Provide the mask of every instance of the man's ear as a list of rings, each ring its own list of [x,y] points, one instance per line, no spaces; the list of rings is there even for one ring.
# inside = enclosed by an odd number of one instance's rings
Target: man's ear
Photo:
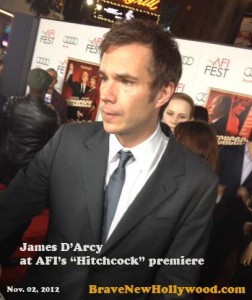
[[[173,82],[170,82],[167,86],[162,88],[158,93],[156,101],[156,106],[157,108],[161,107],[167,103],[169,101],[175,90],[175,86]]]

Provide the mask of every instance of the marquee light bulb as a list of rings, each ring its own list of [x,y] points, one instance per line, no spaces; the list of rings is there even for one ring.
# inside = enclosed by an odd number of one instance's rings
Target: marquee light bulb
[[[94,4],[94,0],[88,0],[86,1],[87,5],[93,5]]]
[[[96,7],[96,9],[100,11],[101,9],[102,11],[102,5],[101,4],[97,4]]]

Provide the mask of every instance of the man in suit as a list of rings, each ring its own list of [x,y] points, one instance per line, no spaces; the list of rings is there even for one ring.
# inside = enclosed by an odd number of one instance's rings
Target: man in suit
[[[81,74],[80,81],[75,81],[73,80],[74,66],[72,62],[69,66],[68,74],[67,75],[66,79],[67,83],[72,89],[72,96],[81,98],[85,96],[89,90],[90,88],[88,84],[89,80],[89,73],[85,70],[83,70]]]
[[[223,146],[220,148],[219,163],[219,170],[220,184],[225,185],[228,189],[237,190],[241,186],[246,187],[252,194],[252,140],[247,143],[242,145]]]
[[[101,62],[99,71],[101,78],[100,97],[103,122],[64,125],[36,157],[26,170],[20,172],[6,193],[6,197],[0,204],[0,240],[16,229],[16,225],[27,221],[47,204],[50,208],[50,217],[45,247],[38,257],[32,263],[27,285],[37,287],[38,293],[20,293],[27,299],[58,299],[63,300],[114,299],[177,299],[177,294],[157,294],[154,290],[146,293],[130,292],[124,295],[120,293],[127,287],[161,287],[176,284],[180,286],[195,286],[197,281],[211,227],[211,216],[217,192],[217,177],[203,160],[189,150],[176,143],[167,125],[160,125],[159,110],[171,97],[181,76],[182,70],[181,57],[176,43],[168,32],[154,22],[133,19],[133,20],[116,24],[106,35],[101,45]],[[110,218],[111,226],[107,228],[108,208],[112,205],[106,195],[112,179],[119,168],[126,170],[125,180],[115,212]],[[133,154],[125,167],[121,166],[117,167],[121,151]],[[41,287],[52,287],[56,292],[41,293]],[[111,287],[119,287],[121,292],[112,293]],[[45,263],[48,256],[54,256],[54,261]],[[189,299],[191,295],[184,293],[182,298]],[[97,294],[98,286],[102,292]],[[175,258],[179,263],[172,263]],[[190,259],[184,264],[183,259]]]
[[[99,91],[97,87],[97,83],[98,77],[97,75],[92,75],[90,78],[90,88],[87,94],[88,99],[92,102],[91,107],[88,107],[80,108],[79,112],[77,112],[77,115],[81,118],[79,119],[83,119],[87,121],[92,120],[94,120],[95,115],[95,111],[96,111],[98,107],[99,97]]]
[[[211,118],[211,123],[216,132],[217,135],[225,135],[226,133],[226,128],[228,120],[229,112],[231,104],[231,99],[229,96],[223,95],[218,95],[212,100],[211,104],[208,108],[209,114],[210,120]]]
[[[244,223],[251,218],[251,214],[246,205],[245,200],[241,200],[246,197],[236,197],[238,196],[242,196],[241,192],[245,189],[251,196],[252,190],[252,140],[247,143],[242,145],[221,146],[219,153],[219,182],[224,188],[224,193],[220,201],[216,206],[214,211],[213,228],[207,252],[207,257],[202,278],[202,286],[207,283],[214,284],[217,277],[221,275],[221,271],[227,259],[234,248],[239,242],[241,234],[241,229]]]
[[[58,113],[60,118],[61,124],[63,124],[67,123],[68,116],[67,113],[67,104],[65,99],[55,88],[56,83],[57,85],[58,79],[58,75],[56,70],[52,68],[50,68],[46,70],[48,74],[53,78],[52,82],[49,87],[47,91],[46,97],[49,96],[50,100],[50,102],[48,103],[52,104],[55,109]]]
[[[230,196],[221,200],[222,207],[219,208],[219,214],[222,210],[222,215],[226,215],[225,222],[226,230],[228,238],[223,239],[224,243],[222,248],[229,244],[229,254],[235,245],[238,251],[238,261],[233,278],[232,277],[231,285],[238,286],[246,286],[246,294],[240,299],[251,299],[252,292],[251,283],[252,266],[250,260],[243,257],[251,256],[252,243],[251,238],[252,234],[244,234],[242,229],[246,223],[252,221],[252,213],[250,201],[252,194],[252,138],[246,144],[234,146],[223,146],[220,152],[220,181],[226,188]],[[239,195],[239,198],[234,198],[235,194]]]
[[[69,66],[68,75],[67,73],[66,80],[67,84],[71,87],[72,91],[72,97],[77,97],[80,101],[82,97],[86,97],[88,92],[90,88],[89,83],[89,73],[85,70],[83,70],[81,74],[80,81],[74,81],[73,78],[74,69],[74,65],[72,62]],[[69,118],[72,119],[77,119],[78,115],[79,107],[75,107],[69,106],[68,110]]]

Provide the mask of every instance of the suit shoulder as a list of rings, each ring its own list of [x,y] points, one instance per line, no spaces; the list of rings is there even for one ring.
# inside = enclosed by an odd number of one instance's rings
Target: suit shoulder
[[[104,131],[102,122],[88,122],[86,123],[74,123],[66,124],[62,126],[62,130],[64,134],[78,136],[78,135],[85,136],[91,136],[101,131]]]

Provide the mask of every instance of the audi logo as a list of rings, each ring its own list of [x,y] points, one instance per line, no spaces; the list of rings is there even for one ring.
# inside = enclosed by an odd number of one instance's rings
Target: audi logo
[[[248,77],[252,77],[252,67],[247,67],[244,71],[244,76]]]
[[[200,102],[204,102],[205,100],[206,93],[203,93],[201,92],[197,94],[196,99],[196,100]]]
[[[192,65],[194,62],[194,58],[189,56],[182,56],[182,64],[187,65]]]
[[[78,43],[78,38],[69,36],[64,36],[63,41],[63,43],[73,45],[77,45]]]
[[[43,57],[37,57],[36,59],[36,63],[47,66],[50,65],[50,59]]]

